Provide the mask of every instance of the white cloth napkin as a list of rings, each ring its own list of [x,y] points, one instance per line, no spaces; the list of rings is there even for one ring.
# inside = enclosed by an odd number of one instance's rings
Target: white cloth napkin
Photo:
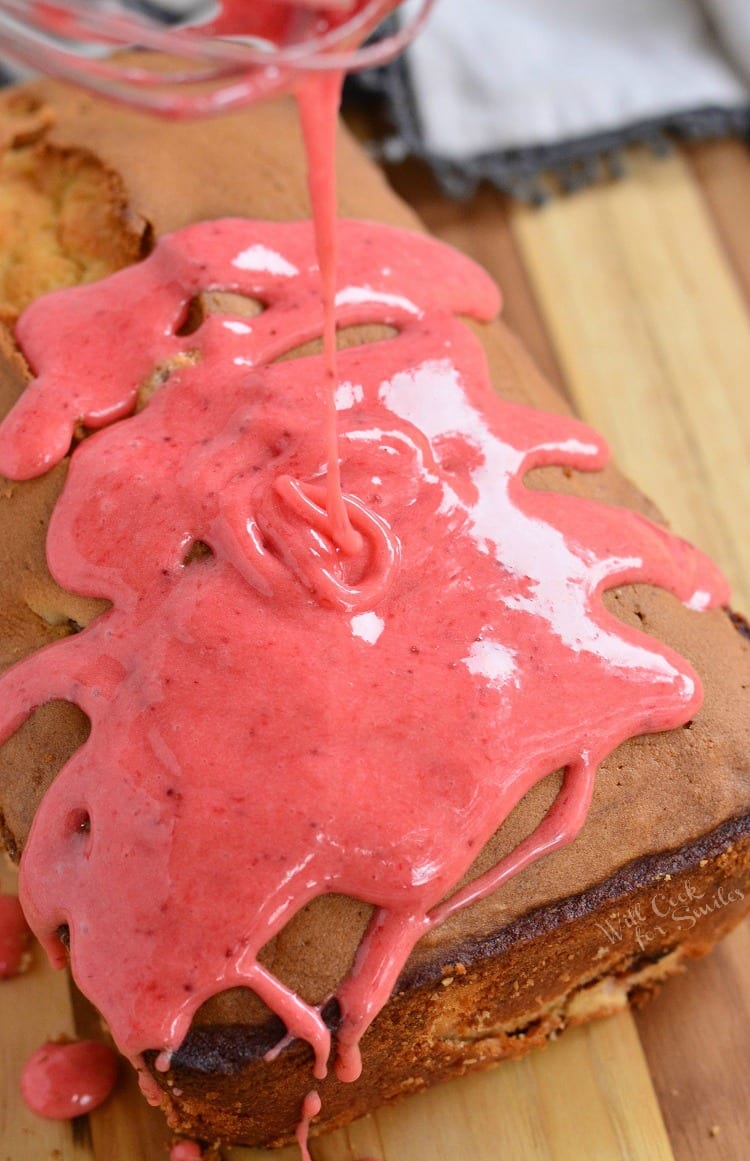
[[[750,107],[750,0],[438,0],[426,29],[410,50],[407,68],[414,96],[415,111],[427,154],[459,164],[475,156],[557,143],[693,110],[738,110]]]

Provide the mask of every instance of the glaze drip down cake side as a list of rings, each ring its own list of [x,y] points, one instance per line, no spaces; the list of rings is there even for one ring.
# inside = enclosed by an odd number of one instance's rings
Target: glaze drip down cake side
[[[664,530],[650,505],[607,464],[603,441],[571,418],[499,321],[495,314],[494,291],[481,271],[423,237],[393,231],[418,226],[351,144],[341,141],[342,213],[388,226],[344,222],[338,309],[343,351],[338,399],[344,493],[366,550],[361,561],[342,562],[327,538],[321,515],[314,264],[295,111],[283,101],[206,125],[160,125],[44,82],[5,97],[3,181],[8,205],[30,204],[38,219],[33,248],[9,212],[3,315],[9,321],[44,292],[126,268],[105,284],[36,303],[3,338],[3,413],[29,388],[0,433],[4,486],[3,584],[4,680],[0,784],[3,838],[15,858],[25,846],[25,902],[34,927],[55,954],[68,942],[77,980],[106,1016],[121,1048],[143,1062],[174,1127],[201,1138],[263,1144],[289,1140],[331,1032],[340,1075],[319,1080],[323,1125],[335,1125],[436,1080],[524,1052],[562,1029],[646,994],[690,956],[701,954],[746,913],[748,893],[748,639],[714,567]],[[650,943],[616,916],[655,904],[688,919],[661,925]],[[460,909],[478,880],[499,888]],[[179,888],[179,863],[193,869],[190,899]],[[85,809],[90,826],[59,829]],[[362,857],[338,862],[331,852],[356,848]],[[272,1058],[288,1027],[298,1036]],[[259,792],[271,770],[276,796]]]

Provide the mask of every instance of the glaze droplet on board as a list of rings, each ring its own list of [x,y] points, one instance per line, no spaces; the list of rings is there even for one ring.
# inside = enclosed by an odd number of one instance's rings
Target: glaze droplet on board
[[[56,1120],[70,1119],[90,1112],[104,1103],[116,1083],[118,1067],[118,1055],[105,1044],[97,1041],[74,1041],[65,1043],[50,1042],[42,1046],[27,1061],[21,1074],[21,1093],[28,1107],[39,1116]]]

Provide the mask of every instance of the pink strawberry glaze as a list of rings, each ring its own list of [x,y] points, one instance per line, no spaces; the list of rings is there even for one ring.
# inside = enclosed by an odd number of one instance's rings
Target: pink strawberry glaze
[[[176,117],[218,113],[229,108],[248,104],[282,91],[293,91],[299,96],[298,86],[315,88],[318,81],[323,90],[327,79],[341,87],[343,74],[330,70],[305,70],[304,65],[311,57],[320,63],[328,51],[347,56],[354,65],[354,52],[402,0],[354,0],[350,3],[327,2],[319,4],[289,0],[255,0],[251,6],[244,0],[221,0],[219,12],[214,19],[196,29],[199,35],[229,38],[241,36],[257,38],[282,49],[298,46],[300,64],[265,67],[251,66],[234,79],[230,92],[208,93],[204,98],[176,93],[164,111]],[[351,26],[344,31],[341,25]]]
[[[45,1118],[59,1120],[71,1118],[91,1112],[105,1101],[115,1085],[118,1066],[118,1055],[106,1045],[96,1041],[78,1041],[67,1043],[47,1043],[33,1053],[24,1066],[21,1078],[21,1089],[24,1100],[32,1111]]]
[[[355,963],[336,993],[343,1015],[336,1070],[344,1080],[358,1075],[358,1040],[386,1000],[416,940],[455,909],[489,892],[533,860],[571,840],[584,822],[597,763],[627,736],[673,727],[693,716],[702,698],[697,676],[674,651],[613,619],[600,600],[604,589],[638,580],[665,586],[698,610],[727,600],[726,584],[702,554],[631,512],[523,486],[523,473],[545,463],[597,470],[608,458],[603,441],[582,423],[501,401],[491,390],[482,348],[454,313],[487,318],[498,308],[494,286],[474,265],[431,240],[373,224],[342,222],[337,324],[388,323],[397,337],[340,353],[336,394],[344,503],[364,546],[353,556],[336,546],[326,510],[325,362],[317,356],[276,363],[277,358],[320,333],[318,274],[311,226],[230,221],[199,224],[161,240],[150,258],[102,283],[51,295],[28,308],[17,332],[36,378],[0,429],[0,470],[17,479],[39,475],[65,456],[77,421],[101,430],[78,447],[47,540],[50,568],[63,587],[114,602],[88,629],[17,664],[0,682],[3,741],[37,705],[58,696],[77,702],[92,719],[91,737],[56,778],[37,813],[22,862],[22,899],[31,924],[57,964],[64,960],[56,929],[69,924],[74,973],[128,1056],[156,1047],[164,1067],[206,997],[237,984],[252,987],[315,1052],[317,1077],[325,1073],[331,1038],[321,1016],[258,963],[257,953],[306,901],[324,892],[345,892],[375,905],[376,913]],[[536,832],[478,883],[451,894],[485,842],[533,784],[563,766],[567,774],[559,798]],[[202,288],[226,288],[263,300],[266,310],[256,318],[210,317],[194,335],[177,335],[191,298]],[[190,352],[142,411],[133,415],[138,387],[156,368]],[[195,539],[211,546],[213,558],[184,563]]]
[[[16,896],[3,894],[0,897],[0,980],[9,978],[16,975],[23,969],[24,961],[29,949],[31,933],[22,911],[20,904]]]
[[[337,212],[336,141],[343,77],[340,73],[303,78],[297,83],[296,93],[306,153],[309,192],[314,228],[322,312],[327,456],[326,486],[323,504],[330,521],[330,534],[334,543],[348,555],[354,555],[362,549],[362,537],[353,525],[342,495],[339,461],[338,428],[335,394],[338,381],[338,363],[335,302],[338,268],[339,233]]]
[[[317,1091],[311,1090],[306,1096],[303,1102],[299,1122],[295,1134],[300,1151],[301,1161],[312,1161],[309,1149],[309,1132],[312,1119],[320,1113],[322,1105],[321,1099]]]
[[[189,1140],[183,1140],[176,1143],[171,1147],[170,1154],[170,1161],[200,1161],[203,1155],[203,1151],[197,1142]]]

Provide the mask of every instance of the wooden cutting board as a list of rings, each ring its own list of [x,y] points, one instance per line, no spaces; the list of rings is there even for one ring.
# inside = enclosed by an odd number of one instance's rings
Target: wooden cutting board
[[[750,612],[750,226],[750,152],[737,141],[698,146],[664,160],[633,151],[625,179],[553,201],[539,210],[512,204],[486,190],[465,206],[443,200],[423,173],[408,168],[393,179],[437,234],[473,255],[489,269],[504,289],[506,317],[552,380],[568,395],[578,413],[606,435],[619,462],[657,501],[678,530],[719,560],[733,583],[736,607]],[[739,1161],[750,1156],[750,926],[745,924],[717,950],[669,985],[649,1007],[567,1033],[548,1049],[487,1073],[442,1086],[312,1144],[315,1161],[424,1161]],[[22,1060],[45,1039],[65,1034],[96,1035],[98,1019],[61,974],[52,974],[37,953],[32,971],[0,988],[0,1161],[160,1161],[169,1138],[161,1117],[143,1103],[126,1068],[115,1097],[92,1116],[64,1124],[45,1123],[25,1111],[17,1092]],[[230,1161],[295,1161],[297,1153],[228,1149]],[[12,890],[13,872],[2,870],[2,886]]]

